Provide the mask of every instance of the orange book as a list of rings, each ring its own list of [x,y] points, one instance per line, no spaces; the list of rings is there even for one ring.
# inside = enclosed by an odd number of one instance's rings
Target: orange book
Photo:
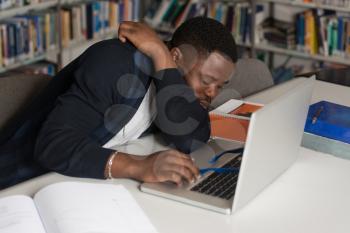
[[[246,140],[249,124],[249,120],[239,119],[231,117],[224,116],[222,115],[210,114],[211,132],[211,137],[217,137],[238,141],[245,142]]]
[[[130,8],[129,4],[129,0],[124,0],[124,10],[123,19],[124,21],[128,21],[129,19],[129,6]]]
[[[211,128],[211,137],[218,137],[237,141],[244,142],[246,141],[249,125],[251,114],[256,111],[263,107],[262,105],[253,103],[239,103],[233,100],[229,101],[215,110],[209,113]],[[230,110],[230,105],[232,107]]]
[[[242,116],[246,116],[249,115],[248,118],[254,112],[262,108],[262,105],[255,104],[249,103],[243,103],[242,105],[230,112],[228,113],[230,114]]]
[[[116,5],[118,3],[112,2],[110,0],[109,5],[109,23],[110,29],[111,27],[114,31],[117,27],[116,10],[117,10]]]
[[[71,22],[70,21],[70,14],[68,10],[61,10],[61,24],[62,42],[62,46],[65,48],[69,46],[71,36],[70,27]]]

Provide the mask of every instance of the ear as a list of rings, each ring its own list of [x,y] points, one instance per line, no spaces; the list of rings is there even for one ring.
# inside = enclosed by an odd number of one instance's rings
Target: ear
[[[183,54],[179,48],[177,47],[175,47],[171,49],[170,52],[173,60],[178,66],[182,64],[183,62]]]

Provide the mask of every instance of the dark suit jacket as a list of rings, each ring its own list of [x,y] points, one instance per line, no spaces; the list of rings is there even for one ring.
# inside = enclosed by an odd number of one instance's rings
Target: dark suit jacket
[[[155,83],[156,91],[157,115],[155,123],[165,141],[178,150],[187,153],[195,149],[202,143],[208,140],[210,133],[208,112],[201,106],[195,97],[193,91],[186,83],[180,71],[176,69],[166,69],[154,74],[152,62],[146,57],[129,44],[124,44],[115,38],[95,44],[76,60],[64,78],[72,79],[73,83],[65,93],[58,98],[53,109],[44,123],[37,138],[36,143],[34,157],[44,168],[72,176],[96,178],[104,178],[104,171],[108,158],[113,151],[102,147],[110,139],[133,117],[149,87],[151,81]]]

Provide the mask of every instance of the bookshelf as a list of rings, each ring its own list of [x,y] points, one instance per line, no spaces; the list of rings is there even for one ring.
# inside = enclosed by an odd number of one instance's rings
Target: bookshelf
[[[25,5],[23,0],[22,6],[7,6],[1,5],[6,1],[11,4],[14,5],[14,1],[10,0],[0,0],[0,74],[22,66],[34,63],[43,60],[47,60],[56,64],[59,69],[63,67],[80,54],[89,46],[101,40],[117,37],[117,29],[116,25],[122,20],[139,20],[143,9],[143,0],[111,0],[107,1],[103,0],[37,0],[29,5]],[[39,26],[35,25],[35,35],[44,35],[39,39],[32,41],[30,36],[30,42],[23,42],[28,44],[24,45],[12,38],[18,38],[18,33],[24,33],[22,35],[33,35],[33,31],[26,34],[29,29],[24,27],[32,23],[31,18],[34,13],[44,18],[39,20],[45,21],[47,11],[54,15],[55,20],[53,24],[45,22]],[[73,24],[72,8],[84,8],[92,5],[93,16],[89,19],[88,16],[82,14],[74,19],[83,19],[87,21]],[[74,27],[77,25],[86,24],[88,20],[91,20],[92,29],[88,28],[89,32],[84,31],[79,37],[75,38],[73,34]],[[1,29],[2,25],[6,34],[9,27],[15,27],[11,40],[8,35],[3,35]],[[62,11],[66,11],[69,16],[69,23],[74,25],[67,24],[63,25],[62,16]],[[62,40],[64,35],[63,31],[65,26],[69,32],[67,43],[63,45]],[[55,45],[45,45],[44,43],[50,39],[55,39]],[[52,35],[47,32],[48,31],[46,23],[50,25],[50,30],[55,31]],[[37,42],[39,41],[44,44],[37,52]],[[18,18],[28,21],[18,23]],[[35,51],[27,51],[32,48],[34,42]],[[10,48],[6,48],[6,52],[4,52],[4,46],[10,46]],[[112,20],[110,14],[115,14]],[[27,41],[28,37],[20,39]],[[110,12],[113,4],[113,13]],[[7,41],[2,40],[4,36]],[[18,29],[16,26],[24,28]],[[21,1],[17,0],[16,4]],[[79,26],[79,33],[81,29]],[[16,31],[17,29],[21,32]]]
[[[319,61],[329,63],[334,63],[334,64],[350,66],[350,56],[349,52],[346,52],[346,44],[342,46],[344,46],[344,51],[342,51],[342,54],[321,54],[325,52],[320,52],[319,47],[317,54],[303,51],[299,51],[297,48],[293,49],[289,49],[281,48],[265,42],[261,42],[259,43],[255,43],[252,45],[254,52],[259,51],[264,51],[269,52],[269,57],[273,59],[273,55],[276,54],[305,59],[313,61]],[[320,1],[309,2],[307,3],[302,0],[252,0],[257,2],[255,4],[265,3],[269,5],[270,16],[274,17],[275,10],[275,6],[278,5],[292,7],[296,9],[301,9],[302,11],[313,10],[319,11],[321,10],[332,11],[336,14],[334,14],[335,19],[338,15],[350,17],[350,1],[348,6],[343,6],[324,4],[320,3]],[[269,64],[270,68],[272,67],[273,61],[270,59]],[[319,40],[318,34],[316,40]],[[344,39],[345,44],[347,39]],[[345,29],[343,33],[346,33]],[[257,25],[254,25],[255,28]],[[335,1],[332,2],[335,3]]]
[[[273,7],[278,5],[290,7],[291,13],[295,9],[302,11],[307,11],[312,9],[333,11],[345,15],[349,13],[349,19],[350,17],[350,0],[346,8],[338,5],[329,5],[336,1],[328,1],[328,5],[321,4],[321,0],[315,0],[315,3],[306,3],[302,0],[245,0],[207,1],[195,1],[193,0],[189,2],[193,4],[198,4],[199,13],[194,15],[200,15],[201,4],[207,4],[205,16],[214,18],[217,17],[209,13],[213,4],[221,5],[219,6],[214,6],[215,10],[221,8],[223,4],[227,4],[236,8],[239,6],[244,7],[248,5],[252,8],[248,12],[248,17],[250,17],[251,23],[246,23],[245,26],[251,27],[243,42],[241,36],[236,33],[241,31],[239,30],[232,29],[232,32],[239,47],[248,50],[251,57],[258,57],[261,52],[267,52],[269,60],[267,62],[272,70],[274,62],[273,56],[277,54],[319,62],[333,63],[343,65],[350,66],[350,50],[339,51],[342,53],[327,53],[320,49],[316,52],[307,50],[306,48],[289,47],[289,49],[269,43],[268,40],[262,40],[257,21],[261,24],[261,15],[258,10],[260,6],[264,6],[269,13],[266,17],[274,17],[276,11]],[[169,39],[177,24],[177,20],[175,20],[175,26],[169,27],[169,23],[166,20],[159,25],[159,14],[157,18],[157,10],[154,14],[155,22],[149,21],[151,26],[161,33],[163,39]],[[163,8],[164,13],[162,20],[166,17],[166,8]],[[222,11],[227,13],[227,7]],[[350,28],[349,30],[349,41],[350,39]],[[171,26],[174,24],[172,20]],[[170,4],[172,1],[168,1]],[[183,11],[186,13],[186,9]],[[304,61],[300,61],[302,64]],[[219,19],[219,21],[224,22]]]
[[[316,61],[328,62],[350,66],[350,56],[328,56],[317,54],[310,54],[299,50],[281,48],[265,42],[260,42],[257,40],[256,29],[257,25],[255,23],[257,15],[256,9],[259,4],[267,4],[272,12],[275,5],[279,4],[296,8],[329,10],[350,15],[350,4],[347,8],[334,5],[325,5],[318,3],[305,3],[300,0],[242,0],[194,1],[191,2],[202,3],[218,3],[226,4],[225,12],[227,12],[227,6],[241,7],[244,10],[248,5],[247,13],[251,22],[246,22],[245,26],[250,28],[243,42],[241,37],[237,38],[237,31],[232,31],[236,38],[236,42],[238,46],[249,51],[250,56],[257,56],[258,51],[268,52],[272,58],[274,54],[278,54]],[[40,11],[45,12],[50,10],[57,13],[59,19],[56,26],[57,40],[56,48],[45,51],[24,60],[18,60],[15,64],[11,64],[4,66],[0,66],[0,74],[25,64],[29,64],[37,61],[41,59],[47,59],[56,63],[60,67],[64,66],[90,45],[104,39],[112,38],[116,36],[116,31],[105,30],[103,33],[99,33],[88,39],[84,38],[73,39],[63,46],[62,44],[61,17],[61,10],[78,6],[82,4],[86,4],[98,1],[99,0],[48,0],[25,6],[8,8],[0,11],[0,23],[5,20],[12,17],[18,16]],[[167,25],[158,25],[154,27],[166,40],[175,30]],[[145,0],[138,0],[141,2],[142,16],[145,11],[146,7],[155,1]],[[117,0],[117,2],[122,2],[128,0]]]

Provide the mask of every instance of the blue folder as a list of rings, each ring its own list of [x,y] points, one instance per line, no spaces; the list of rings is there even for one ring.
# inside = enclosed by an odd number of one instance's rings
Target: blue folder
[[[345,106],[325,101],[321,101],[310,106],[305,127],[305,132],[336,140],[344,142],[350,144],[350,107]]]

